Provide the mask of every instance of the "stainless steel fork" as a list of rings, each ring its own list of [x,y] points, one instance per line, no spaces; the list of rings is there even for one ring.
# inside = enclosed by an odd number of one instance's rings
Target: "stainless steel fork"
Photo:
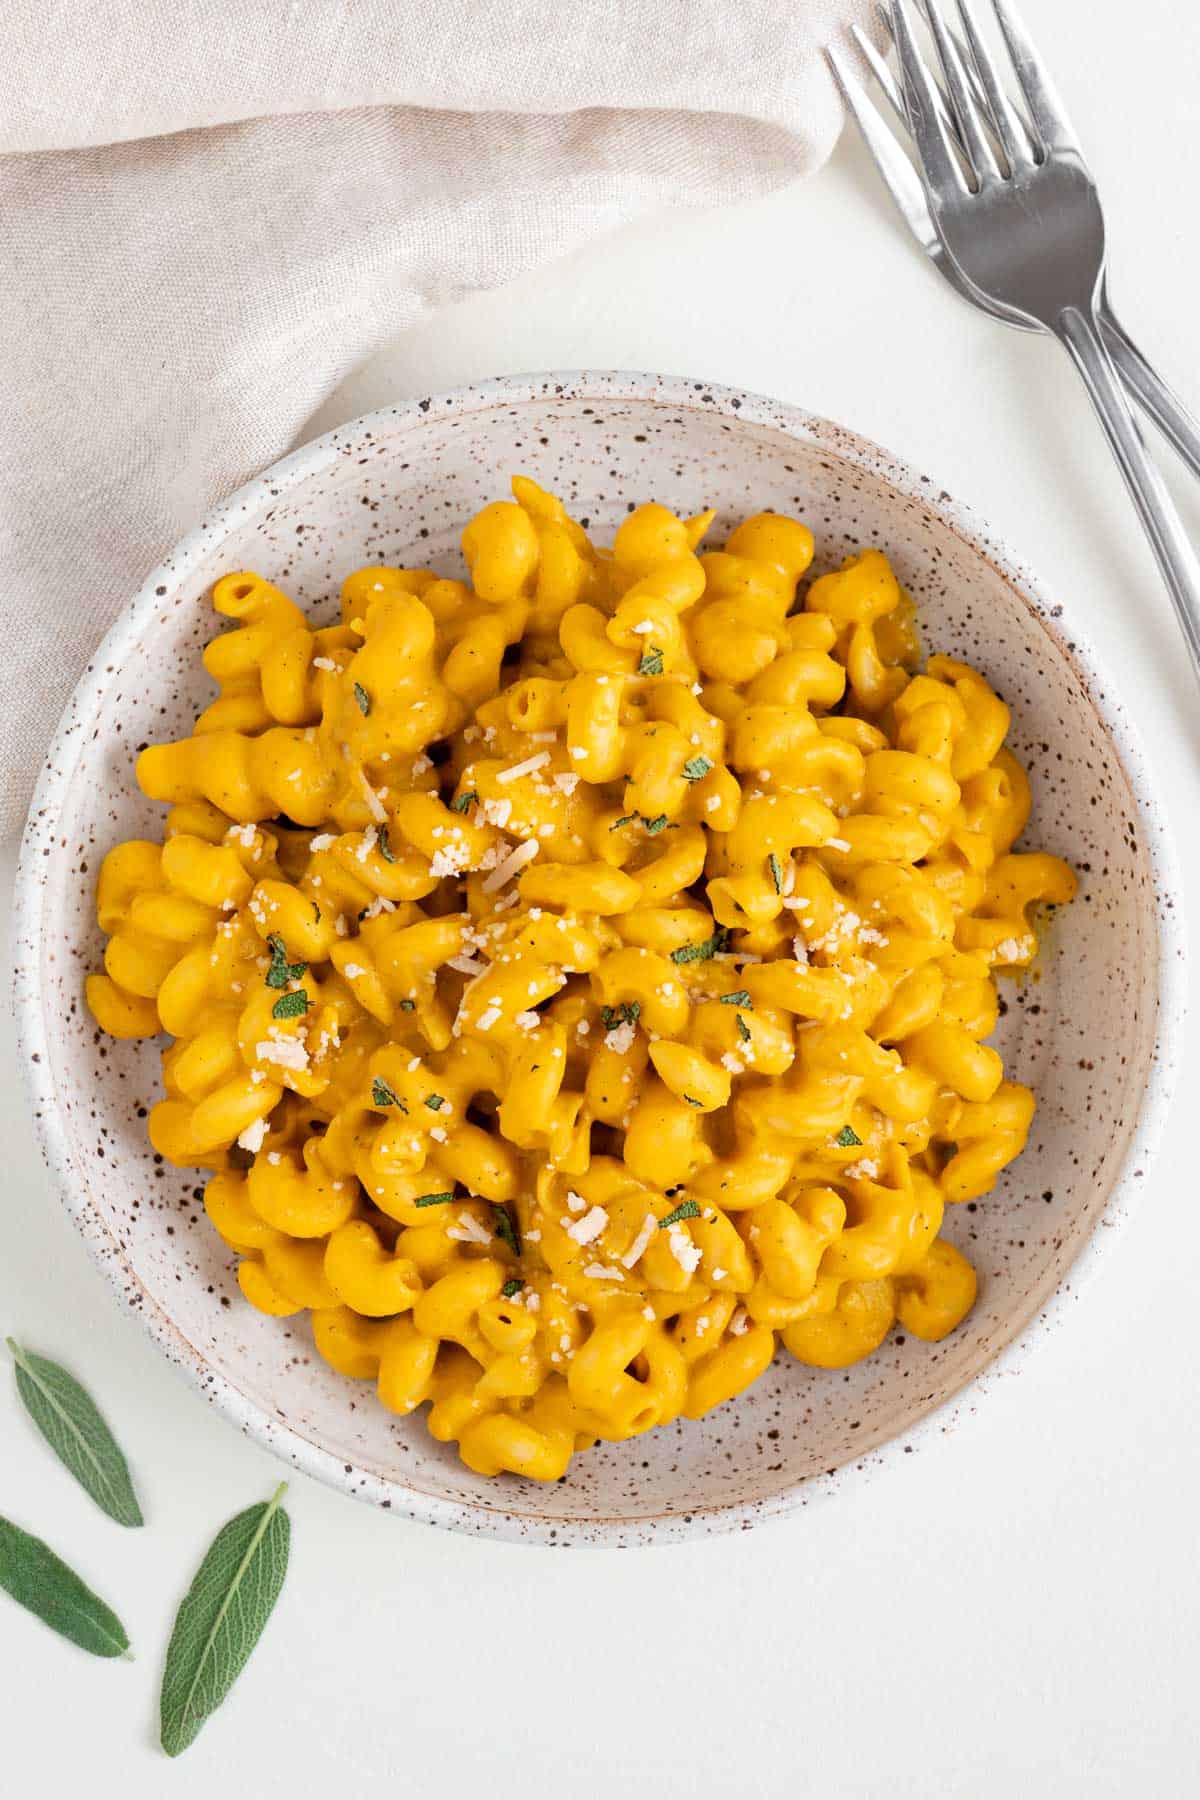
[[[921,248],[964,300],[977,307],[983,304],[980,296],[967,288],[945,254],[917,171],[843,56],[830,46],[825,53],[848,110],[854,117],[881,176]],[[1129,395],[1135,398],[1191,471],[1200,480],[1200,423],[1142,354],[1118,320],[1103,282],[1096,309],[1102,337]],[[850,27],[858,48],[899,125],[907,134],[908,122],[901,89],[888,64],[865,33],[856,25]],[[986,308],[1020,330],[1040,329],[1031,323]],[[938,108],[951,130],[955,128],[942,101]],[[881,25],[891,33],[887,16],[880,8]],[[965,64],[968,77],[974,76],[969,60]]]
[[[1200,561],[1141,438],[1100,334],[1097,311],[1105,270],[1105,229],[1097,191],[1056,92],[1010,0],[991,0],[1027,110],[1021,122],[965,0],[957,0],[976,86],[986,97],[986,111],[974,93],[965,62],[942,19],[935,0],[926,0],[926,9],[955,132],[946,123],[936,82],[918,48],[909,0],[891,0],[891,28],[898,52],[906,114],[919,157],[925,197],[945,256],[957,274],[959,287],[992,314],[1049,331],[1063,344],[1087,388],[1157,558],[1196,670],[1200,675]]]

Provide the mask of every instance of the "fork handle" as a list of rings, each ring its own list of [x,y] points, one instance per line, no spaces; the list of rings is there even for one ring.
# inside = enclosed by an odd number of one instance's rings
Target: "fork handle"
[[[1055,330],[1084,381],[1150,541],[1190,651],[1195,670],[1200,676],[1200,562],[1158,471],[1149,458],[1092,314],[1068,307],[1057,318]]]
[[[1152,367],[1119,323],[1106,298],[1102,297],[1097,313],[1103,339],[1112,361],[1125,384],[1195,476],[1200,480],[1200,424]]]

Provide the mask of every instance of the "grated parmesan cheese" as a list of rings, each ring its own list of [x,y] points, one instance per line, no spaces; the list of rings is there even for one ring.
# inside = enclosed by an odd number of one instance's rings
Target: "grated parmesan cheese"
[[[632,1268],[638,1261],[654,1237],[657,1227],[657,1220],[653,1214],[647,1214],[639,1232],[625,1253],[619,1258],[627,1269]]]
[[[495,892],[506,885],[508,881],[537,856],[540,846],[538,840],[531,839],[514,847],[504,859],[493,868],[482,883],[482,891],[487,894]]]
[[[364,910],[361,916],[364,921],[375,918],[381,914],[393,912],[396,908],[396,902],[380,895]],[[345,920],[339,915],[338,923],[341,928],[338,932],[339,937],[345,935]]]
[[[542,750],[518,763],[498,771],[495,778],[498,783],[506,784],[535,772],[548,764],[551,760],[550,751]]]
[[[443,848],[439,848],[430,862],[429,871],[431,878],[438,879],[457,874],[466,868],[470,860],[470,850],[465,843],[453,842]]]
[[[446,966],[456,971],[473,977],[487,973],[490,965],[484,961],[466,954],[461,954],[449,959]]]
[[[308,1052],[304,1040],[299,1037],[289,1037],[272,1030],[267,1039],[255,1044],[255,1055],[262,1061],[274,1063],[278,1066],[298,1072],[308,1069]]]
[[[689,1235],[677,1222],[667,1228],[668,1246],[678,1265],[690,1276],[701,1262],[703,1253],[700,1247],[694,1244]]]
[[[565,1228],[568,1236],[581,1246],[590,1243],[602,1233],[608,1223],[608,1215],[604,1208],[594,1205],[582,1216],[571,1221]]]
[[[485,1246],[490,1245],[492,1238],[491,1232],[472,1216],[464,1213],[457,1216],[456,1226],[447,1227],[446,1236],[457,1241],[479,1244]]]
[[[237,1143],[242,1149],[255,1154],[261,1149],[268,1130],[268,1124],[266,1116],[254,1121],[241,1132],[237,1139]]]
[[[358,775],[366,805],[371,816],[379,825],[387,822],[388,815],[378,795],[371,786],[362,770],[358,769]]]

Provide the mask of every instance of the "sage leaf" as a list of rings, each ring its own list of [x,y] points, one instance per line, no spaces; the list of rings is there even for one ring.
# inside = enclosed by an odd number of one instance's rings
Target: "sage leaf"
[[[216,1536],[179,1608],[166,1655],[160,1702],[160,1741],[168,1756],[178,1756],[191,1745],[206,1719],[220,1706],[252,1653],[280,1593],[287,1568],[290,1539],[290,1521],[280,1502],[288,1484],[282,1482],[269,1500],[252,1506],[231,1519]]]
[[[6,1342],[14,1360],[18,1392],[30,1416],[58,1458],[102,1510],[117,1523],[131,1528],[144,1524],[125,1457],[91,1397],[73,1376],[58,1364],[25,1349],[10,1338]]]
[[[684,1220],[699,1217],[702,1209],[694,1199],[686,1199],[658,1222],[658,1229],[665,1229]]]
[[[117,1616],[47,1544],[0,1515],[0,1587],[52,1629],[89,1653],[104,1657],[131,1657],[128,1635]]]

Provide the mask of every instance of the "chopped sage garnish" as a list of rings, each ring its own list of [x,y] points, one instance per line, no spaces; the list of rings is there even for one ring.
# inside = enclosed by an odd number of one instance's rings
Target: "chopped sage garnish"
[[[493,1207],[493,1226],[497,1236],[505,1243],[515,1256],[521,1256],[521,1248],[515,1224],[507,1207],[496,1203]]]
[[[290,963],[283,938],[279,934],[273,933],[267,937],[267,945],[271,953],[271,964],[265,978],[266,985],[274,989],[284,989],[290,980],[299,980],[306,972],[308,965],[304,962]]]
[[[677,964],[683,964],[694,961],[708,960],[727,949],[730,939],[730,929],[717,924],[711,937],[700,943],[688,944],[681,946],[670,953],[670,959]]]
[[[407,1113],[408,1109],[405,1103],[382,1078],[374,1077],[372,1087],[372,1100],[374,1105],[380,1107],[395,1106],[402,1112]]]
[[[701,1212],[700,1205],[693,1199],[687,1199],[682,1202],[667,1215],[658,1221],[659,1230],[688,1219],[699,1217]]]
[[[284,1020],[301,1016],[307,1012],[309,1000],[306,990],[302,988],[282,994],[272,1007],[272,1017],[279,1020]]]

